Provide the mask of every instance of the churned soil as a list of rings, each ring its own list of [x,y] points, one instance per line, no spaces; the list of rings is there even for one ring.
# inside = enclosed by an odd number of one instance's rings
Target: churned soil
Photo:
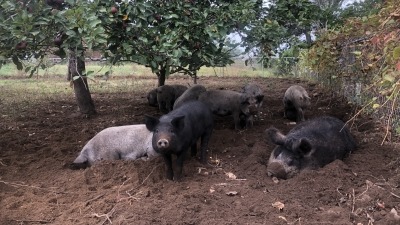
[[[161,116],[158,109],[147,105],[146,93],[153,87],[144,87],[140,90],[109,94],[91,93],[99,114],[88,119],[77,115],[75,99],[71,90],[71,96],[54,101],[39,102],[34,107],[18,112],[17,116],[10,118],[7,114],[9,110],[0,105],[1,116],[0,121],[0,224],[214,224],[400,224],[398,212],[400,208],[400,152],[398,143],[394,142],[381,144],[386,130],[382,123],[365,116],[358,116],[348,124],[359,145],[358,149],[342,161],[338,160],[318,170],[307,170],[288,180],[277,180],[267,176],[266,164],[274,145],[267,140],[264,134],[266,128],[274,126],[286,133],[296,125],[283,118],[282,98],[286,89],[293,84],[304,85],[312,100],[312,107],[304,113],[307,119],[329,114],[347,122],[358,111],[343,99],[316,84],[294,79],[264,78],[229,78],[205,77],[198,81],[209,89],[221,89],[240,90],[247,82],[255,81],[263,88],[265,96],[260,115],[252,128],[238,131],[234,129],[232,117],[215,117],[215,129],[210,141],[208,165],[203,165],[195,158],[188,157],[184,164],[184,176],[181,182],[166,180],[164,162],[161,157],[150,161],[105,161],[83,170],[71,170],[68,166],[78,154],[86,142],[102,129],[112,126],[143,123],[145,115]],[[166,84],[188,84],[190,80],[183,77],[171,77]]]

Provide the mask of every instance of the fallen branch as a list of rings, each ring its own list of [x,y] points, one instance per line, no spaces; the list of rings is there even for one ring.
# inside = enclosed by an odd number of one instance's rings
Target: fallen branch
[[[1,183],[14,187],[26,187],[36,189],[43,190],[51,192],[58,194],[60,193],[63,194],[72,194],[74,193],[68,192],[59,191],[48,189],[50,188],[43,188],[36,186],[29,185],[16,183],[10,182],[8,182],[0,180],[0,184]],[[58,188],[56,187],[50,187],[56,189]]]
[[[392,192],[390,192],[391,195],[395,197],[400,199],[400,196],[395,194]]]
[[[24,222],[29,223],[39,223],[43,224],[48,223],[52,223],[52,221],[46,220],[13,220],[20,223],[26,223]]]
[[[94,216],[98,218],[105,217],[105,220],[101,223],[99,224],[102,225],[107,221],[109,221],[110,224],[112,224],[112,222],[110,218],[111,218],[113,213],[115,212],[115,207],[118,205],[116,204],[108,213],[104,214],[100,214],[100,215],[96,213],[93,213],[92,216]]]
[[[85,203],[85,207],[86,206],[91,202],[96,200],[104,196],[106,194],[102,194],[86,201]]]

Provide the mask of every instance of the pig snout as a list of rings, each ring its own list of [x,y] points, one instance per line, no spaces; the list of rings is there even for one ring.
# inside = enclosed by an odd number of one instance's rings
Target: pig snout
[[[157,142],[157,147],[161,149],[164,149],[169,147],[169,141],[166,139],[159,139]]]
[[[256,115],[258,113],[258,109],[256,105],[253,106],[253,105],[249,107],[249,114],[252,115]]]
[[[276,177],[281,179],[285,179],[287,178],[287,174],[285,169],[283,165],[281,163],[275,162],[273,162],[269,164],[267,170],[267,175],[271,177]]]

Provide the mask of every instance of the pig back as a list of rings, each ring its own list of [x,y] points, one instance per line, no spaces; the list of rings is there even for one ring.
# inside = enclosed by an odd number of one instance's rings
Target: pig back
[[[333,160],[331,159],[343,159],[346,155],[357,147],[356,143],[347,126],[340,120],[333,117],[326,116],[303,122],[291,130],[287,135],[287,140],[298,140],[306,137],[310,142],[314,150],[312,154],[312,157],[319,162],[319,166],[323,166]]]
[[[172,111],[168,114],[163,116],[169,120],[181,116],[185,116],[184,121],[185,125],[183,130],[180,133],[182,140],[186,139],[190,139],[190,143],[197,140],[204,132],[208,130],[212,130],[214,123],[211,110],[203,103],[199,101],[191,101],[184,104],[178,108]]]
[[[227,90],[211,90],[204,92],[199,96],[199,100],[209,107],[212,112],[212,113],[223,116],[225,115],[229,115],[236,111],[237,112],[241,111],[240,110],[240,105],[243,98],[244,94],[235,91]]]

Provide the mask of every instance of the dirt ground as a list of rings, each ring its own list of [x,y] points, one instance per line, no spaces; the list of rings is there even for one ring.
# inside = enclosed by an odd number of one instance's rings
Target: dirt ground
[[[143,123],[145,114],[160,116],[157,108],[148,106],[146,96],[151,87],[133,92],[124,92],[117,94],[92,94],[99,115],[88,119],[77,116],[74,96],[56,101],[45,101],[32,108],[19,112],[17,118],[10,119],[0,101],[0,220],[1,224],[208,224],[400,224],[398,212],[400,208],[400,151],[397,142],[381,145],[385,127],[365,116],[360,116],[350,124],[352,132],[359,144],[359,148],[343,161],[338,160],[318,170],[305,171],[288,180],[274,180],[266,175],[266,163],[274,145],[265,139],[264,130],[272,125],[287,133],[294,125],[283,118],[282,96],[290,85],[298,83],[306,88],[312,99],[312,106],[305,114],[307,120],[322,115],[335,116],[345,121],[352,117],[356,111],[342,99],[335,97],[317,85],[291,79],[233,78],[201,78],[198,82],[210,89],[224,88],[239,91],[248,81],[254,81],[261,85],[265,93],[261,116],[256,120],[253,128],[240,131],[233,130],[233,121],[231,117],[217,117],[215,128],[210,144],[208,165],[203,165],[194,158],[188,158],[184,165],[184,177],[182,182],[175,182],[165,179],[164,162],[160,157],[150,161],[116,161],[102,162],[84,170],[72,170],[67,167],[78,154],[87,141],[105,127]],[[178,77],[167,80],[168,84],[176,83],[187,84],[188,79]],[[232,180],[232,173],[237,178]]]

